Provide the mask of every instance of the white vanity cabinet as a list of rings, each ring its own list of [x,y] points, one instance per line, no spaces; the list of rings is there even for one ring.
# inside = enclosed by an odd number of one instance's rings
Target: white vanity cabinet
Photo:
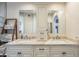
[[[13,46],[8,46],[7,49],[7,54],[6,52],[7,56],[8,57],[32,57],[33,55],[33,47],[31,46],[19,45],[13,45],[15,46],[11,45]]]
[[[78,55],[78,46],[70,45],[11,45],[13,46],[9,45],[7,48],[7,56],[10,57],[77,57]]]
[[[32,40],[33,41],[28,40],[17,40],[6,44],[6,53],[7,57],[79,57],[79,45],[77,43],[73,43],[69,41],[69,44],[67,40],[67,44],[65,41],[59,41],[55,40],[46,42],[47,41],[43,42]]]

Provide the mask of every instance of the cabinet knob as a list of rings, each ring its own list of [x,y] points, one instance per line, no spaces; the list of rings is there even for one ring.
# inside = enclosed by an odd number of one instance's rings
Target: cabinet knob
[[[62,52],[63,55],[68,54],[66,52]]]
[[[20,52],[16,53],[19,54],[23,54]]]
[[[39,48],[39,50],[44,50],[44,48]]]

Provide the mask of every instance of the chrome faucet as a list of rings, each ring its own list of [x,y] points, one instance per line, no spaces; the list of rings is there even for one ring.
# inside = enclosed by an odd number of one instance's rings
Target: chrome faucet
[[[28,35],[25,35],[25,39],[29,39]]]
[[[61,39],[60,38],[57,34],[55,38],[57,39]]]

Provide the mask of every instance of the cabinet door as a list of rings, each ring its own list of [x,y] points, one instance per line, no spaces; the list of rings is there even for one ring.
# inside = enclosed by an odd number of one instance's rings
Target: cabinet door
[[[34,50],[34,56],[39,57],[45,57],[49,56],[49,47],[47,46],[36,46]]]
[[[50,51],[50,56],[57,57],[72,57],[77,56],[76,50],[77,52],[76,48],[73,47],[75,46],[51,46]]]
[[[47,19],[48,19],[48,11],[47,11],[47,8],[44,7],[40,7],[38,8],[38,18],[39,20],[38,20],[39,29],[41,28],[41,29],[44,28],[47,29]],[[41,28],[41,27],[43,27]]]
[[[13,47],[9,46],[8,45],[7,52],[7,56],[10,57],[29,57],[33,56],[33,50],[32,46],[11,46]]]

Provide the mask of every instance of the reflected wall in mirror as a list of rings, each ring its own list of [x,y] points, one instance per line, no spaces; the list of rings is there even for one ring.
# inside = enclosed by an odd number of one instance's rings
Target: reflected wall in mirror
[[[65,16],[63,11],[61,10],[49,10],[48,15],[48,32],[52,34],[65,34],[65,28],[66,30],[65,25],[66,25],[65,22]]]
[[[19,24],[20,22],[19,27],[19,32],[23,34],[35,33],[36,31],[36,15],[34,11],[32,10],[21,10],[19,13],[20,17],[20,21]]]

